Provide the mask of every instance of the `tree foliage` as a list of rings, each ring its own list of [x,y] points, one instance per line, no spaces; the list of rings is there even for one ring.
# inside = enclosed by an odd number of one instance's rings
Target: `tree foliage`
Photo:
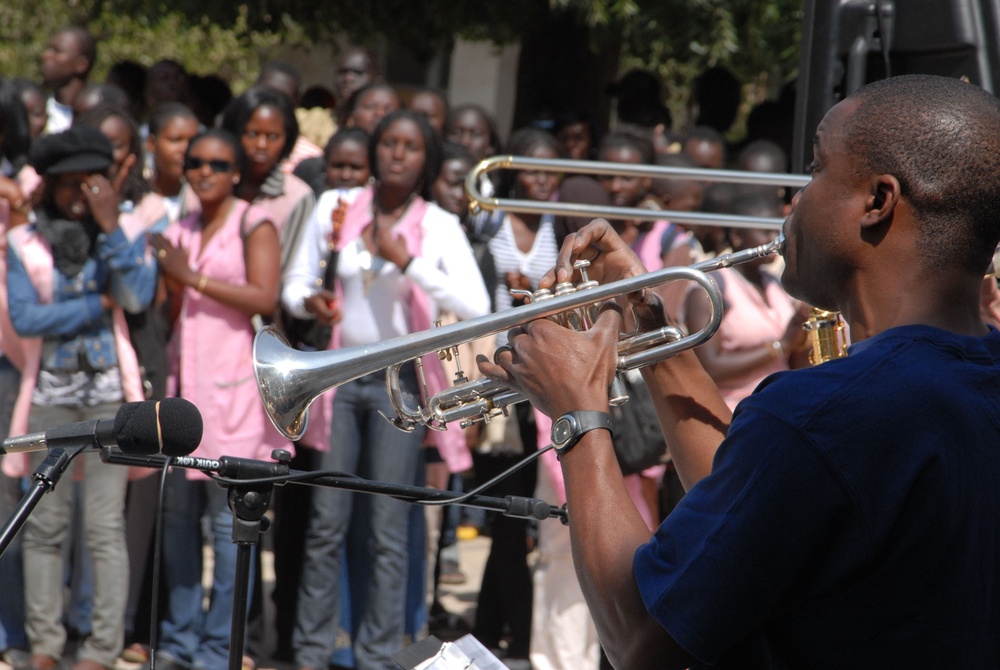
[[[802,13],[802,0],[662,0],[638,3],[633,0],[618,0],[634,6],[620,10],[628,14],[628,19],[622,22],[626,45],[621,68],[639,67],[657,72],[664,83],[676,125],[683,125],[687,111],[687,98],[693,82],[699,73],[712,66],[725,66],[745,83],[747,103],[755,104],[787,82],[797,71]]]
[[[802,0],[428,0],[339,0],[330,3],[313,0],[247,0],[238,3],[177,0],[35,0],[29,3],[0,3],[0,68],[4,74],[37,77],[37,59],[50,35],[65,24],[85,25],[102,40],[95,74],[100,77],[109,65],[126,57],[147,65],[162,57],[173,57],[194,73],[219,72],[238,89],[250,82],[260,63],[280,45],[307,46],[313,41],[341,35],[356,43],[372,44],[378,36],[426,62],[457,36],[502,44],[516,41],[541,12],[571,12],[585,17],[594,34],[618,33],[625,37],[620,69],[640,67],[658,72],[666,85],[675,119],[683,120],[687,92],[696,74],[713,65],[728,66],[741,80],[754,84],[749,88],[751,99],[790,76],[796,68]]]

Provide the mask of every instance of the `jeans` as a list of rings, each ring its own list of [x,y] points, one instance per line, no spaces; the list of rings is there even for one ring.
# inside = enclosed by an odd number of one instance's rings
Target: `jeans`
[[[201,479],[188,479],[184,470],[176,469],[168,475],[164,516],[163,564],[168,594],[168,607],[161,624],[160,652],[182,665],[209,670],[227,670],[237,555],[237,547],[232,538],[233,516],[228,506],[226,489],[212,481]],[[207,612],[203,608],[202,519],[204,515],[211,528],[214,553],[214,564],[211,595]]]
[[[84,530],[87,548],[92,559],[94,581],[91,631],[78,652],[78,659],[95,661],[107,667],[113,666],[123,647],[123,618],[127,596],[128,564],[124,526],[124,509],[128,472],[127,468],[103,464],[96,453],[86,453],[78,457],[56,487],[44,496],[25,524],[23,545],[26,613],[26,625],[32,653],[60,658],[64,650],[66,632],[60,620],[63,609],[64,564],[62,546],[70,525],[73,491],[71,472],[82,463],[84,474],[83,488]],[[120,404],[107,403],[94,407],[55,407],[33,406],[28,429],[36,431],[71,422],[114,417]],[[47,453],[36,452],[30,455],[32,467],[37,468]]]
[[[416,480],[424,431],[408,433],[397,430],[379,414],[380,410],[390,416],[394,414],[385,390],[385,372],[374,374],[344,385],[337,390],[333,407],[330,450],[322,455],[321,469],[345,472],[384,482],[410,484]],[[297,666],[322,669],[327,667],[335,645],[340,598],[338,581],[344,545],[352,514],[353,493],[319,486],[313,493],[293,641]],[[372,573],[370,584],[351,584],[352,590],[360,592],[367,588],[367,607],[354,631],[353,646],[357,668],[394,670],[390,655],[403,646],[408,560],[408,529],[410,510],[408,504],[383,495],[371,498],[371,522],[373,550]],[[417,380],[410,373],[401,380],[405,389],[415,393]]]

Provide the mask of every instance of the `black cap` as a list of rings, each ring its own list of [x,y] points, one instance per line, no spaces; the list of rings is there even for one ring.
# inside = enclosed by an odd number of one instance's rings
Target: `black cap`
[[[105,173],[113,162],[112,146],[109,139],[96,128],[88,127],[73,127],[63,132],[41,137],[33,142],[29,156],[29,164],[42,176],[72,173]]]

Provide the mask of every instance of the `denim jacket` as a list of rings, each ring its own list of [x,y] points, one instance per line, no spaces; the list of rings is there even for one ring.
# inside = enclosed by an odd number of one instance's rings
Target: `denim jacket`
[[[14,243],[7,246],[7,277],[10,314],[14,329],[23,337],[43,337],[44,341],[42,369],[68,371],[78,370],[84,358],[93,370],[107,369],[118,364],[110,313],[101,307],[101,294],[109,292],[126,312],[139,313],[151,303],[155,292],[157,273],[155,262],[146,257],[146,238],[141,235],[130,241],[120,228],[109,234],[99,234],[95,252],[75,277],[67,277],[53,267],[53,294],[51,303],[43,304]]]

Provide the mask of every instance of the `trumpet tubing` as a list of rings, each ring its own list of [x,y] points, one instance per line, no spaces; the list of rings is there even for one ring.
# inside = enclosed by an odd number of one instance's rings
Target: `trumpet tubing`
[[[488,420],[489,416],[520,399],[514,391],[488,381],[465,382],[431,398],[425,407],[408,408],[393,380],[402,364],[436,351],[446,349],[518,326],[536,319],[555,317],[674,280],[695,282],[709,296],[712,314],[704,329],[682,337],[672,326],[647,333],[629,334],[619,341],[616,368],[621,371],[642,367],[702,344],[715,334],[722,317],[722,299],[717,286],[705,273],[781,252],[784,241],[781,235],[772,242],[758,247],[724,255],[687,267],[667,268],[606,284],[585,281],[586,287],[554,292],[552,297],[496,313],[379,342],[330,351],[302,352],[293,349],[272,326],[256,333],[253,350],[254,373],[267,414],[277,429],[290,440],[299,439],[307,427],[309,405],[325,391],[386,368],[388,388],[399,415],[392,422],[406,431],[422,425],[441,429],[450,421]]]

